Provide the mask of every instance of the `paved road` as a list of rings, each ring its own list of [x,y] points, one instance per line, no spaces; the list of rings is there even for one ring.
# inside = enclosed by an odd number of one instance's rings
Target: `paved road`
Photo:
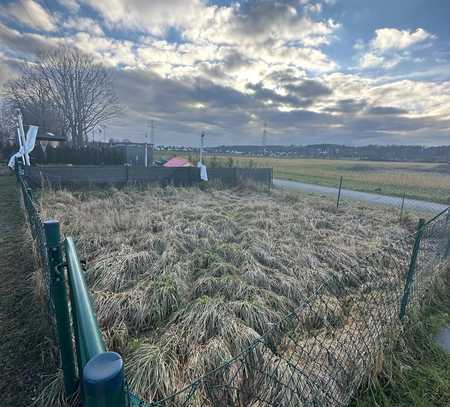
[[[361,192],[344,189],[341,190],[341,199],[348,199],[366,202],[373,204],[380,204],[398,208],[400,208],[402,199],[398,197],[387,196],[373,193]],[[297,181],[291,181],[278,179],[274,179],[273,182],[275,187],[301,190],[305,192],[338,196],[338,188],[309,184]],[[430,202],[411,199],[405,199],[404,206],[405,210],[414,210],[424,212],[429,212],[438,213],[445,210],[449,205],[446,205]]]
[[[447,350],[450,351],[450,326],[441,330],[437,336],[435,338],[436,341],[443,347]]]

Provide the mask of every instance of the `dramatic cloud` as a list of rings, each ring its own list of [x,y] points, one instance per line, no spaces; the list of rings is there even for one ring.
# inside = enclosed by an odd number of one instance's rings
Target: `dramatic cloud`
[[[57,0],[58,4],[59,3],[68,10],[74,13],[78,12],[80,9],[80,5],[77,0]]]
[[[371,42],[371,48],[384,52],[388,50],[402,50],[412,46],[435,38],[432,34],[421,28],[419,28],[414,31],[400,30],[393,28],[383,28],[375,31],[375,37]]]
[[[406,50],[419,44],[423,45],[436,38],[436,37],[422,28],[418,28],[414,31],[400,30],[393,28],[383,28],[375,30],[375,36],[370,42],[367,48],[361,40],[357,40],[354,46],[356,50],[362,51],[359,57],[359,67],[365,69],[372,69],[377,68],[390,69],[395,67],[403,61],[411,59],[410,54]]]
[[[183,0],[152,0],[151,3],[147,0],[85,0],[85,3],[89,5],[101,14],[110,27],[118,27],[124,30],[132,30],[132,29],[157,35],[161,35],[171,27],[186,28],[194,24],[196,19],[202,17],[203,11],[206,7],[206,1],[200,0],[193,0],[189,1]]]
[[[396,107],[386,106],[371,106],[367,111],[368,114],[377,115],[400,115],[408,113],[408,111],[404,109]]]
[[[38,2],[31,0],[20,0],[8,3],[0,7],[0,14],[15,20],[23,25],[33,29],[45,31],[52,31],[56,30],[56,25],[52,17]]]
[[[389,69],[394,67],[401,62],[401,58],[397,56],[392,57],[388,57],[370,52],[367,52],[360,57],[359,62],[359,66],[362,68],[380,68]]]
[[[97,36],[101,36],[104,34],[102,29],[98,23],[91,18],[83,17],[75,17],[67,20],[63,23],[63,27],[71,31],[80,32],[85,32]]]
[[[359,32],[344,17],[355,12],[345,7],[344,2],[313,0],[249,0],[245,1],[185,0],[60,0],[55,1],[23,0],[0,5],[0,84],[17,74],[21,62],[32,62],[38,53],[66,43],[92,55],[114,73],[114,85],[125,110],[123,116],[108,124],[107,137],[143,141],[146,123],[151,119],[155,120],[157,143],[176,144],[191,144],[197,141],[199,132],[206,131],[209,144],[260,142],[263,123],[267,122],[269,143],[291,144],[318,142],[363,144],[369,142],[409,142],[410,138],[424,144],[449,142],[450,96],[449,55],[441,34],[430,27],[407,30],[385,25],[384,19]],[[417,77],[417,63],[425,70],[423,79]],[[392,76],[379,76],[388,69]],[[360,0],[370,8],[373,2]],[[341,8],[343,12],[329,12]]]

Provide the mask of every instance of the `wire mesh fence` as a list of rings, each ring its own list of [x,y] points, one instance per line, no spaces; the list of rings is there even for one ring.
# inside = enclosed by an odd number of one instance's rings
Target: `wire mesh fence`
[[[433,282],[436,276],[446,271],[448,266],[448,262],[450,230],[450,224],[449,211],[446,210],[424,225],[420,240],[420,244],[411,285],[410,299],[408,303],[411,312],[418,312],[428,296],[431,295],[430,290],[433,286]]]
[[[43,284],[42,285],[48,310],[48,318],[54,333],[55,331],[55,318],[54,320],[55,311],[54,304],[52,300],[53,296],[51,294],[51,284],[50,269],[45,234],[43,223],[37,206],[34,201],[32,189],[25,178],[21,168],[19,167],[16,171],[18,183],[22,193],[22,198],[24,207],[34,244],[33,249],[35,253],[34,257],[38,270],[40,270]]]
[[[400,221],[410,212],[427,214],[434,213],[439,213],[447,208],[448,205],[410,198],[408,196],[406,192],[402,192],[401,186],[399,186],[399,196],[391,196],[373,193],[356,191],[345,189],[345,178],[341,176],[337,182],[337,187],[333,192],[336,196],[336,206],[339,208],[346,201],[364,201],[376,205],[381,205],[394,208],[398,211]],[[333,187],[328,189],[332,191]]]
[[[395,343],[402,330],[402,311],[407,319],[418,311],[432,292],[433,286],[448,269],[450,225],[448,208],[426,222],[422,222],[416,232],[396,242],[385,242],[374,252],[357,259],[347,259],[321,276],[320,284],[311,288],[300,305],[282,320],[264,328],[265,334],[254,337],[252,341],[228,344],[232,352],[225,355],[213,337],[205,337],[201,351],[196,353],[194,363],[205,367],[206,374],[196,378],[186,366],[181,375],[182,379],[170,387],[164,386],[148,389],[145,395],[134,393],[134,384],[131,380],[127,386],[129,406],[343,406],[347,405],[363,381],[380,369],[385,351]],[[18,178],[31,231],[35,241],[39,266],[42,270],[49,307],[49,315],[54,315],[46,244],[43,226],[32,192],[20,171]],[[327,262],[327,248],[324,246],[323,260]],[[189,347],[189,338],[184,338],[183,346]],[[207,359],[211,354],[216,354],[216,359]]]
[[[357,202],[374,206],[380,206],[391,209],[397,212],[400,220],[404,220],[410,213],[419,214],[423,214],[424,217],[429,217],[430,215],[439,213],[447,208],[448,204],[427,201],[410,198],[405,192],[403,192],[401,186],[398,187],[398,196],[390,196],[377,193],[357,191],[346,188],[346,182],[345,178],[336,178],[336,187],[325,186],[281,179],[274,179],[274,187],[285,188],[302,191],[308,193],[331,197],[334,201],[336,207],[343,209]]]
[[[313,291],[295,311],[243,349],[237,350],[231,359],[220,365],[214,367],[202,377],[192,380],[187,371],[186,378],[190,383],[176,391],[167,388],[153,389],[153,397],[144,401],[134,394],[130,394],[130,405],[137,406],[343,406],[348,404],[362,382],[380,369],[385,351],[394,344],[402,329],[401,313],[403,303],[407,317],[418,311],[432,290],[434,284],[447,269],[448,263],[449,219],[447,210],[426,223],[422,222],[417,232],[396,242],[387,243],[381,248],[352,264],[343,264],[339,273],[330,273],[322,277],[322,284]],[[204,342],[203,351],[207,353],[214,344],[213,340]],[[412,259],[412,250],[418,244],[417,258]],[[198,363],[209,363],[199,355]]]

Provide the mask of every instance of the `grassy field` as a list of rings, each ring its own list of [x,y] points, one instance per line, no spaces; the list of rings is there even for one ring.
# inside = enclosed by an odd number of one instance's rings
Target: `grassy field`
[[[251,157],[238,157],[232,156],[233,163],[241,166],[272,167],[274,171],[274,178],[286,179],[327,186],[337,187],[339,183],[339,177],[343,176],[343,187],[349,189],[395,196],[402,196],[404,192],[407,197],[418,199],[450,204],[450,171],[441,164],[398,162],[380,162],[336,160],[281,158]],[[206,162],[217,161],[228,166],[230,158],[220,156],[216,159],[210,156],[206,158]],[[165,152],[157,157],[170,157],[177,153]]]
[[[379,208],[347,204],[345,210],[335,210],[333,203],[295,193],[275,192],[268,194],[245,190],[201,191],[197,189],[132,189],[77,192],[46,190],[40,199],[44,217],[60,219],[64,233],[75,237],[81,258],[87,259],[88,269],[87,277],[97,308],[97,313],[108,348],[124,355],[129,383],[132,389],[147,401],[163,398],[235,356],[275,326],[284,326],[284,317],[299,307],[321,285],[321,298],[299,314],[300,323],[294,329],[302,348],[283,335],[271,336],[270,346],[261,344],[263,351],[255,353],[256,365],[274,371],[278,355],[289,354],[288,359],[304,357],[312,360],[304,368],[311,377],[321,377],[335,397],[345,398],[350,392],[345,384],[351,375],[355,382],[373,372],[361,359],[361,348],[367,360],[378,360],[381,350],[371,338],[379,338],[386,326],[367,327],[367,311],[377,318],[386,318],[386,312],[396,314],[400,293],[396,279],[400,278],[392,261],[405,268],[411,244],[393,243],[414,231],[415,219],[398,225],[397,215]],[[281,401],[277,382],[271,380],[248,382],[257,371],[247,370],[239,374],[234,384],[247,398],[248,405],[258,405],[251,397],[262,384],[272,402]],[[201,386],[195,394],[194,405],[211,405],[211,394]],[[392,308],[387,311],[378,305],[383,293],[379,287],[393,287],[389,295]],[[325,400],[325,396],[299,389],[303,397]],[[224,388],[220,396],[232,400],[236,392]],[[284,379],[297,375],[285,364]],[[396,248],[382,261],[385,246]],[[220,387],[225,377],[214,376]],[[367,279],[371,272],[377,273],[374,281]],[[327,353],[317,343],[326,343]],[[379,257],[366,257],[375,251]],[[307,353],[297,354],[295,348]]]
[[[54,359],[51,350],[49,337],[51,333],[45,311],[45,306],[36,296],[34,280],[35,276],[31,240],[25,226],[23,213],[20,206],[19,193],[15,184],[15,178],[11,176],[0,176],[0,339],[0,354],[2,378],[0,382],[1,405],[6,407],[29,406],[38,401],[37,397],[47,383],[51,374],[56,370]],[[56,402],[47,405],[58,406]]]
[[[360,393],[358,400],[353,403],[351,407],[432,407],[442,407],[450,405],[450,353],[437,344],[433,338],[440,329],[450,325],[450,278],[448,274],[433,296],[432,302],[428,305],[420,319],[413,322],[392,353],[387,355],[383,371],[369,386]]]

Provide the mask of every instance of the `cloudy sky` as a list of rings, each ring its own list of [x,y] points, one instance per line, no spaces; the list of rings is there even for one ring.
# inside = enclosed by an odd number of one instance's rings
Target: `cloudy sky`
[[[267,122],[268,144],[340,143],[361,145],[374,143],[450,144],[450,0],[444,0],[169,0],[0,0],[0,84],[14,76],[23,61],[32,61],[38,51],[66,42],[92,54],[114,71],[114,84],[125,113],[107,126],[107,137],[142,141],[149,120],[154,120],[157,144],[197,144],[200,132],[205,130],[208,145],[229,144],[260,144],[263,125]]]

